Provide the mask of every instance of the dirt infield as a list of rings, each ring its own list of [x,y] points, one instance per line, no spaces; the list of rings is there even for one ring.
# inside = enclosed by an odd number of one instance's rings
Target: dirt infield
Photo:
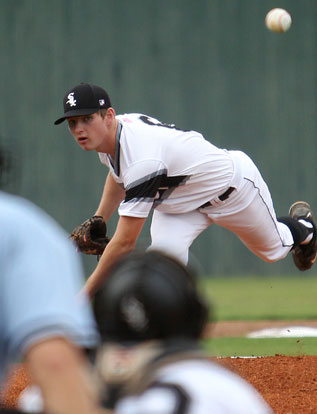
[[[256,358],[236,358],[238,359],[226,358],[219,361],[223,364],[239,374],[253,385],[261,394],[274,411],[275,414],[317,414],[317,356],[308,356],[290,357],[277,355],[272,357]]]
[[[217,362],[225,366],[240,375],[248,381],[260,392],[263,397],[272,408],[275,414],[317,414],[317,356],[305,356],[289,357],[280,355],[276,355],[271,357],[253,358],[225,358],[217,359]],[[263,321],[258,323],[254,322],[226,322],[209,327],[206,332],[206,335],[231,337],[243,335],[256,329],[263,329],[269,327],[280,327],[294,325],[294,323],[285,321],[281,322]],[[4,392],[4,402],[9,407],[14,407],[16,403],[19,393],[29,384],[30,380],[22,365],[17,365],[12,370],[8,378]],[[317,327],[317,323],[304,321],[296,321],[296,325],[309,326]]]

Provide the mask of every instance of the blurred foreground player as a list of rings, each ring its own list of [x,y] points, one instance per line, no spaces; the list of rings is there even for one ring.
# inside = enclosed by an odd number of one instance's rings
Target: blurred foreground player
[[[87,298],[83,295],[79,298],[78,293],[84,282],[81,264],[73,246],[65,233],[53,220],[37,207],[27,200],[0,191],[0,386],[5,378],[6,370],[10,363],[16,363],[23,359],[34,383],[40,388],[44,403],[45,414],[92,414],[97,412],[97,402],[96,395],[92,388],[88,366],[81,349],[95,346],[98,336],[93,317]],[[0,149],[0,173],[5,163],[4,154]]]
[[[253,387],[237,375],[206,358],[199,346],[199,339],[207,321],[208,309],[196,290],[192,274],[181,264],[170,257],[155,251],[150,251],[144,254],[132,254],[127,256],[112,269],[104,286],[96,295],[94,301],[94,312],[100,331],[103,343],[97,354],[96,367],[104,407],[113,408],[116,414],[211,414],[268,414],[273,412]]]

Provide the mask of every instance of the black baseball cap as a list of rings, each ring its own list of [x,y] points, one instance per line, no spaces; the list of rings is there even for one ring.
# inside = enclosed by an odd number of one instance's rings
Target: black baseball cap
[[[75,86],[66,93],[63,100],[64,111],[64,115],[55,121],[54,124],[57,125],[61,123],[68,117],[86,115],[92,114],[96,112],[101,109],[106,109],[111,107],[110,99],[106,91],[102,88],[98,86],[92,84],[84,83],[80,83],[79,85]]]

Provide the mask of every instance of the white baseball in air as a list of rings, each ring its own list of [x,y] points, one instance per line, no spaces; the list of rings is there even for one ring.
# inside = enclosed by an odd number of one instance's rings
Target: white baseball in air
[[[292,21],[290,14],[285,10],[280,8],[274,8],[268,12],[265,18],[265,24],[268,29],[273,32],[279,33],[283,33],[285,32],[290,28]]]

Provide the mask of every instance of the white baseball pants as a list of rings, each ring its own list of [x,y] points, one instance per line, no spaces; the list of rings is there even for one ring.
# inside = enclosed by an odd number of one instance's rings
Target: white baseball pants
[[[225,228],[235,233],[247,248],[264,261],[269,262],[274,262],[286,257],[293,245],[293,237],[288,227],[284,224],[277,221],[270,192],[259,171],[251,159],[241,151],[230,151],[235,161],[236,165],[241,171],[241,181],[227,199],[223,201],[218,201],[216,205],[182,214],[168,214],[155,210],[152,217],[151,232],[152,241],[150,249],[157,249],[174,256],[183,262],[187,264],[189,248],[198,235],[213,223]]]

